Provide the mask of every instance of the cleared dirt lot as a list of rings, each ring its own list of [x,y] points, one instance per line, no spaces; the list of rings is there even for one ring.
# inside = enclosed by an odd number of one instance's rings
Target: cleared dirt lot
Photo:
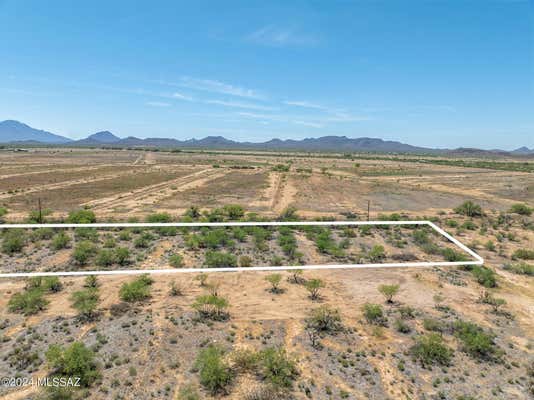
[[[515,201],[529,201],[534,195],[534,178],[528,173],[487,169],[388,161],[387,160],[349,159],[325,155],[318,157],[264,155],[256,153],[248,154],[185,152],[174,153],[127,150],[64,150],[32,149],[30,153],[0,152],[0,201],[12,210],[12,216],[19,214],[21,218],[41,199],[43,207],[52,209],[60,215],[85,205],[94,206],[96,212],[117,219],[130,217],[131,213],[144,214],[160,210],[165,210],[177,215],[193,205],[210,208],[233,203],[247,205],[247,209],[273,217],[290,205],[294,205],[305,215],[325,215],[338,216],[342,213],[352,212],[361,213],[367,211],[367,201],[371,201],[371,213],[375,216],[381,212],[408,212],[427,213],[451,208],[465,200],[476,200],[487,209],[505,210]],[[275,170],[278,165],[289,166],[288,170]]]

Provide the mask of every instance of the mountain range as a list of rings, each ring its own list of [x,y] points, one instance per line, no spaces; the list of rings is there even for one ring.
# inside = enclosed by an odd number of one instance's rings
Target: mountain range
[[[180,140],[168,138],[150,138],[142,139],[131,136],[125,138],[121,138],[108,131],[103,131],[92,134],[82,140],[74,140],[42,130],[38,130],[18,121],[7,120],[0,123],[0,143],[20,145],[59,145],[73,147],[79,146],[90,147],[149,147],[174,148],[238,149],[325,151],[350,152],[415,153],[434,153],[479,154],[484,153],[491,154],[534,155],[534,149],[522,147],[510,152],[499,150],[485,150],[466,148],[460,148],[453,150],[437,149],[414,146],[396,141],[389,141],[376,138],[349,138],[345,136],[326,136],[318,138],[308,138],[301,140],[283,139],[273,139],[262,143],[242,142],[233,141],[220,136],[209,136],[202,139],[196,139]]]

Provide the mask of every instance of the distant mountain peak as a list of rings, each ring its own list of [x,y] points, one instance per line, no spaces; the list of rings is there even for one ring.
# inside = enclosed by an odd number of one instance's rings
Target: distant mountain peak
[[[85,140],[95,141],[101,143],[115,143],[121,140],[120,138],[116,136],[112,133],[108,131],[102,131],[95,133],[87,137]]]
[[[527,148],[529,147],[523,146],[519,148],[512,151],[511,153],[521,155],[527,155],[534,154],[534,148],[532,149]]]
[[[72,140],[46,131],[33,128],[21,122],[14,120],[6,120],[1,122],[0,123],[0,143],[32,141],[53,144],[62,144],[70,142]]]

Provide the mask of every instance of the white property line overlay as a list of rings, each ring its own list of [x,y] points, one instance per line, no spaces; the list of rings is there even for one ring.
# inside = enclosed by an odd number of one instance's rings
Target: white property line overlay
[[[48,228],[74,228],[85,227],[94,228],[165,227],[217,227],[240,226],[356,226],[369,225],[373,226],[382,225],[424,225],[429,226],[477,260],[476,261],[432,262],[384,263],[378,264],[342,264],[271,266],[249,267],[244,268],[240,267],[198,268],[114,270],[72,271],[17,273],[0,273],[0,278],[59,276],[115,275],[162,274],[205,272],[235,272],[289,270],[352,269],[361,268],[388,268],[411,267],[457,266],[474,265],[481,265],[485,262],[482,257],[445,231],[430,221],[301,221],[292,222],[288,221],[280,222],[221,222],[165,223],[97,223],[77,224],[73,223],[27,224],[0,224],[0,229],[18,228],[23,229]]]

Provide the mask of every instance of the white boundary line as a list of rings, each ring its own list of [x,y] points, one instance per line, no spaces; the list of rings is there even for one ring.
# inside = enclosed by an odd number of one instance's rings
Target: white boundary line
[[[42,272],[18,273],[0,273],[0,278],[37,277],[50,276],[76,276],[99,275],[126,275],[149,274],[165,274],[203,272],[235,272],[258,271],[291,270],[300,269],[304,270],[337,269],[418,267],[448,266],[481,265],[485,262],[482,257],[442,229],[430,221],[420,220],[422,221],[322,221],[270,222],[221,222],[209,223],[205,222],[185,223],[104,223],[82,224],[65,223],[37,224],[0,224],[0,229],[20,228],[24,229],[47,228],[76,228],[80,227],[105,228],[152,227],[206,227],[245,226],[337,226],[386,225],[425,225],[430,227],[452,242],[475,259],[477,261],[439,262],[419,262],[397,263],[363,264],[344,264],[268,266],[240,268],[236,267],[212,268],[147,269],[127,270],[109,270]]]

